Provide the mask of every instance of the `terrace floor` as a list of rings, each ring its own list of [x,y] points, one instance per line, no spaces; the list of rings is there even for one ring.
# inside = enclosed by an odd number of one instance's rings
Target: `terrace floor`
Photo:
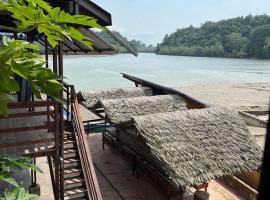
[[[102,149],[102,134],[92,134],[88,136],[88,140],[96,171],[103,199],[104,200],[124,200],[122,199],[131,200],[166,200],[166,198],[162,191],[156,183],[147,175],[143,173],[140,173],[139,177],[133,176],[131,169],[131,164],[123,158],[120,154],[113,150],[109,147],[105,145],[105,150]],[[210,194],[210,200],[243,200],[233,192],[219,182],[214,180],[209,183],[208,191]]]
[[[131,164],[125,160],[122,156],[105,145],[105,150],[102,149],[102,138],[101,134],[92,134],[88,136],[88,140],[95,167],[98,180],[102,194],[103,200],[166,200],[166,198],[156,183],[145,174],[140,173],[139,179],[131,174]],[[52,200],[53,198],[52,187],[50,178],[48,165],[46,157],[41,157],[37,159],[37,165],[43,170],[43,174],[37,173],[37,180],[40,186],[41,192],[41,200]],[[210,194],[210,200],[244,200],[219,182],[214,180],[209,183],[208,191]],[[26,190],[30,183],[30,173],[27,171],[23,171],[15,174],[15,178],[25,183]]]

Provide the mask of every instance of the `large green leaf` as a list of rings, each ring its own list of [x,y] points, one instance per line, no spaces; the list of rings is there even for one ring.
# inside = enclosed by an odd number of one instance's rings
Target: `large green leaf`
[[[9,168],[18,169],[30,169],[39,172],[43,172],[37,166],[31,163],[31,158],[23,157],[19,156],[13,157],[0,156],[0,169],[11,169]]]
[[[62,10],[58,7],[52,8],[49,4],[42,0],[26,0],[27,4],[23,1],[6,0],[0,4],[0,10],[7,10],[12,13],[12,16],[17,27],[16,26],[17,31],[22,32],[28,32],[37,29],[38,32],[47,36],[48,40],[52,47],[54,47],[62,40],[63,36],[80,42],[89,47],[91,46],[90,39],[83,35],[76,32],[75,30],[71,29],[72,25],[79,25],[102,29],[104,28],[99,25],[95,19],[91,17],[82,15],[71,15]],[[10,29],[13,27],[6,27],[6,29]]]
[[[18,187],[20,188],[14,188],[13,190],[9,191],[5,191],[4,195],[5,196],[0,199],[2,200],[39,200],[39,196],[38,196],[34,194],[29,194],[28,191],[27,193],[23,187]]]
[[[1,96],[0,101],[1,108],[0,109],[0,115],[7,114],[7,103],[8,99],[7,97],[10,93],[19,91],[19,86],[14,79],[14,74],[15,74],[30,82],[29,83],[31,88],[37,98],[41,98],[40,92],[46,93],[48,90],[47,94],[53,97],[57,100],[60,100],[60,90],[62,89],[62,85],[56,81],[64,78],[56,75],[49,69],[44,67],[45,62],[43,57],[37,53],[29,52],[29,50],[37,50],[38,47],[25,41],[11,39],[7,37],[2,38],[4,42],[0,49],[0,92]],[[47,82],[55,81],[58,83],[51,84]],[[47,88],[49,87],[54,87],[51,89]]]
[[[10,72],[9,72],[6,70],[0,70],[0,78],[1,82],[0,87],[0,91],[12,92],[16,92],[19,91],[19,86],[15,80],[10,76]]]
[[[7,114],[8,108],[7,109],[8,97],[9,95],[7,93],[3,92],[0,91],[0,115],[4,115]]]
[[[10,177],[11,175],[11,173],[6,171],[3,172],[1,172],[0,175],[0,182],[3,181],[15,187],[19,187],[18,183],[15,181],[16,180]]]
[[[26,33],[35,30],[46,36],[48,41],[52,47],[56,47],[61,40],[62,42],[64,37],[78,42],[92,49],[92,41],[73,26],[85,26],[102,29],[95,19],[87,16],[79,15],[72,15],[63,11],[59,8],[54,8],[48,3],[42,0],[2,0],[0,3],[0,10],[2,10],[10,12],[14,21],[13,21],[16,27],[10,27],[0,26],[3,29]],[[0,46],[0,93],[4,93],[8,95],[19,90],[19,87],[13,77],[15,74],[30,82],[29,83],[31,89],[37,98],[41,98],[41,92],[51,96],[61,102],[60,91],[63,86],[57,80],[64,78],[55,75],[48,69],[43,69],[44,59],[39,55],[30,51],[37,51],[39,50],[38,46],[24,41],[16,40],[4,37],[2,46]],[[3,94],[0,103],[0,114],[6,114],[7,110],[7,100]]]

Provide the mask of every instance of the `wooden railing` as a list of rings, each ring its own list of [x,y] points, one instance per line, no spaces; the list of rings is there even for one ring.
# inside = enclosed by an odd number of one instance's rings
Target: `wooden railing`
[[[64,84],[64,96],[66,96],[67,100],[66,113],[67,111],[67,120],[71,122],[73,126],[73,130],[75,134],[77,144],[80,158],[84,176],[88,193],[89,198],[95,200],[100,200],[102,199],[94,167],[91,156],[90,151],[85,132],[84,127],[79,108],[79,104],[76,96],[75,89],[73,85],[70,85]]]
[[[5,116],[0,116],[1,122],[0,135],[5,134],[14,134],[15,141],[5,141],[2,139],[0,143],[0,148],[4,148],[26,146],[30,145],[43,144],[46,146],[47,143],[54,143],[53,148],[47,150],[50,151],[57,151],[59,143],[58,141],[59,135],[59,121],[58,104],[54,101],[34,101],[32,102],[13,102],[8,104],[8,109],[9,113]],[[41,134],[40,131],[44,131],[44,133],[49,132],[53,133],[53,135],[49,137],[39,138],[37,136],[35,140],[35,134]],[[40,156],[41,152],[28,152],[26,156],[32,156],[33,153],[35,157],[36,156]],[[26,134],[24,132],[31,133],[33,137],[24,137],[20,134]],[[17,138],[21,138],[21,140],[16,141],[16,137]],[[43,151],[42,154],[46,154],[48,152]],[[39,117],[43,118],[35,119]],[[29,138],[27,139],[23,138]]]

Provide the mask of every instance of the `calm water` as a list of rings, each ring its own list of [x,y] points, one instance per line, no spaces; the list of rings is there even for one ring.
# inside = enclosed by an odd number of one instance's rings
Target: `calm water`
[[[128,54],[119,54],[121,55],[107,56],[66,56],[64,60],[64,73],[67,78],[66,81],[76,85],[76,90],[83,90],[99,88],[121,87],[132,86],[131,82],[122,78],[119,72],[122,72],[137,76],[156,82],[170,86],[192,85],[201,84],[216,84],[225,83],[229,84],[238,83],[255,83],[270,82],[270,60],[237,59],[215,58],[192,57],[176,56],[164,56],[152,54],[140,54],[137,58]]]

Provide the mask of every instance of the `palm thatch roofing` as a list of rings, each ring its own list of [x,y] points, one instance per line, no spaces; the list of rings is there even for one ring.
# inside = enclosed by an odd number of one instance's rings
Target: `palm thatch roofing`
[[[182,188],[204,182],[208,182],[212,179],[227,175],[233,175],[241,172],[255,170],[261,163],[262,155],[262,151],[255,141],[255,139],[249,132],[243,120],[235,113],[229,110],[220,108],[207,108],[205,109],[192,110],[133,117],[135,125],[141,135],[146,139],[146,143],[150,148],[153,154],[161,163],[173,183]]]
[[[104,109],[106,116],[112,123],[117,124],[125,124],[131,122],[133,117],[136,116],[146,115],[150,114],[166,112],[170,112],[178,110],[187,110],[186,101],[181,97],[177,95],[160,95],[158,96],[145,96],[130,98],[115,99],[107,100],[101,100],[101,104]]]
[[[103,99],[116,99],[132,97],[145,96],[151,96],[152,94],[152,89],[147,87],[134,87],[130,88],[119,88],[105,89],[97,90],[82,92],[81,91],[77,94],[79,101],[83,103],[87,108],[91,109],[95,108],[99,106],[99,101]]]

